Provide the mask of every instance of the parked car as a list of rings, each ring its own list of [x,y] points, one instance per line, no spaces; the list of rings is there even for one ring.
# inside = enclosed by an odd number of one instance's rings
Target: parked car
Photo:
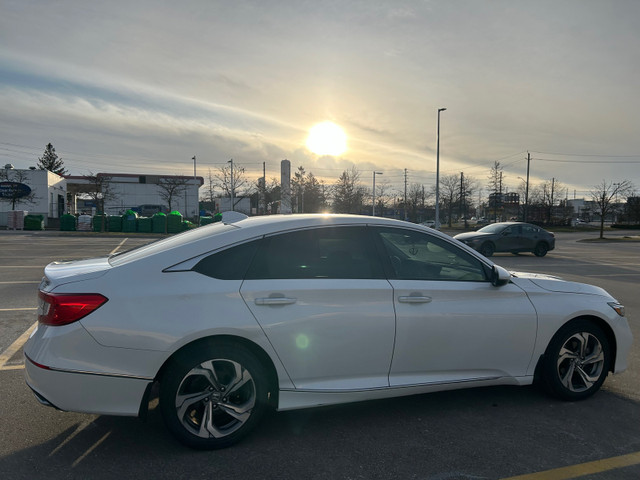
[[[223,220],[120,254],[102,258],[48,264],[39,291],[38,327],[25,345],[26,381],[41,403],[64,410],[112,415],[145,415],[154,384],[159,384],[159,407],[166,426],[181,442],[195,448],[221,448],[235,443],[254,428],[266,408],[285,410],[469,387],[496,385],[528,385],[537,380],[560,399],[584,400],[599,389],[609,372],[624,371],[632,339],[623,307],[603,289],[539,274],[512,274],[451,237],[429,228],[397,220],[347,215],[293,215],[230,219],[225,213]]]
[[[534,225],[520,222],[501,222],[488,225],[474,232],[467,232],[456,235],[453,237],[481,253],[486,257],[490,257],[496,252],[510,252],[515,254],[523,252],[532,252],[537,256],[542,257],[555,248],[555,239],[554,234]]]
[[[144,204],[146,205],[141,205],[133,209],[135,211],[144,217],[150,217],[158,213],[169,213],[167,206],[162,205],[148,204]]]

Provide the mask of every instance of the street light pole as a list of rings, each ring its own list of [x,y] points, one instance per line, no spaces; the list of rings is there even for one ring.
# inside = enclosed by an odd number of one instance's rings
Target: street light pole
[[[375,187],[376,175],[382,175],[383,173],[384,172],[379,172],[373,171],[373,186],[372,205],[372,216],[375,216],[375,200],[376,196]]]
[[[436,161],[436,194],[435,217],[435,228],[438,229],[440,228],[439,213],[439,159],[439,154],[440,146],[439,148],[440,126],[440,113],[446,110],[446,108],[438,108],[437,129],[437,138]]]
[[[198,192],[199,188],[197,187],[196,170],[196,158],[195,154],[192,158],[192,159],[194,163],[194,173],[193,177],[194,181],[194,185],[196,186],[196,205],[194,218],[196,219],[196,223],[199,224],[199,194]],[[186,207],[185,205],[185,209],[186,211]]]

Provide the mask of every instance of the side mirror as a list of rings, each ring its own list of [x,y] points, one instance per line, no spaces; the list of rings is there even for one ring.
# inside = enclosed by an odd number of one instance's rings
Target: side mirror
[[[511,276],[510,272],[503,268],[497,265],[493,265],[491,276],[491,282],[493,286],[498,287],[509,283]]]

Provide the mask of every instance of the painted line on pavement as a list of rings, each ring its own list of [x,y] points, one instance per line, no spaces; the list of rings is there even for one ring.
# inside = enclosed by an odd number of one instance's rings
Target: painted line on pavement
[[[40,280],[36,281],[0,281],[0,285],[15,284],[38,284],[42,281]]]
[[[82,461],[94,450],[102,443],[107,439],[111,433],[111,430],[104,435],[82,455],[72,463],[72,468],[74,468]]]
[[[0,265],[0,268],[36,268],[41,269],[44,268],[40,265]]]
[[[129,238],[126,238],[122,240],[115,249],[112,250],[109,255],[112,255],[116,253],[124,244],[128,239]]]
[[[31,334],[35,329],[38,322],[34,322],[34,324],[30,327],[3,352],[0,356],[0,371],[5,370],[13,370],[23,368],[25,367],[22,365],[16,365],[6,366],[6,364],[19,350],[26,342]]]
[[[4,312],[21,311],[35,311],[38,309],[35,307],[26,307],[24,308],[12,308],[0,309],[0,312]]]
[[[620,468],[636,465],[640,464],[640,452],[637,452],[629,454],[575,465],[553,469],[535,473],[521,475],[502,479],[503,480],[568,480],[587,475],[591,475]]]

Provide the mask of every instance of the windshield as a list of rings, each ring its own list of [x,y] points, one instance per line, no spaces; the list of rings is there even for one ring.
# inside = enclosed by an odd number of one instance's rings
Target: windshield
[[[484,227],[478,230],[478,232],[489,233],[497,233],[501,232],[505,227],[506,229],[506,225],[497,223],[493,224],[491,224]]]

